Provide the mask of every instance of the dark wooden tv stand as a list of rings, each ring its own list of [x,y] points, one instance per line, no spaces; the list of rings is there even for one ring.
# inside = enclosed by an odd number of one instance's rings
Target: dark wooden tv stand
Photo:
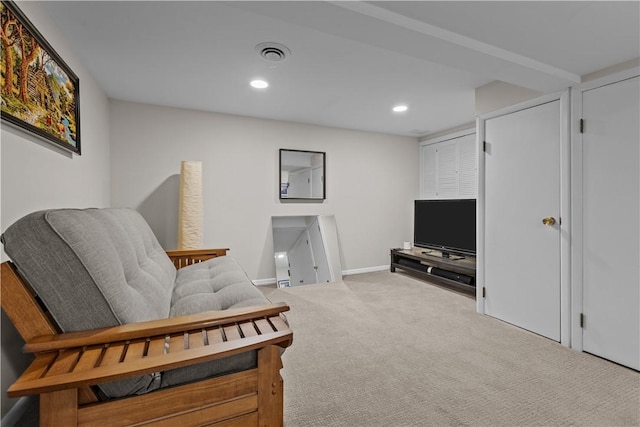
[[[407,272],[435,283],[452,287],[462,291],[475,294],[476,264],[476,258],[471,256],[466,256],[461,259],[452,255],[450,258],[443,257],[441,252],[422,248],[413,248],[408,250],[400,249],[391,249],[390,258],[390,271],[395,272],[397,267]]]

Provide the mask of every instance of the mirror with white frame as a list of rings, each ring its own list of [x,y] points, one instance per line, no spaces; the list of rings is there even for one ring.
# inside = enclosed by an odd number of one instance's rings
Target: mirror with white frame
[[[279,162],[279,167],[280,199],[303,199],[322,200],[326,198],[325,183],[325,153],[321,152],[297,150],[280,149]]]
[[[275,262],[276,266],[276,283],[278,287],[286,287],[306,284],[332,282],[342,280],[342,274],[335,218],[333,215],[321,215],[317,216],[272,216],[272,224]]]

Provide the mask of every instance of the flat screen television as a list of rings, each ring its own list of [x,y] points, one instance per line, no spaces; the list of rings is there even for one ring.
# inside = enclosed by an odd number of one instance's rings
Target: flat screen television
[[[442,252],[443,257],[447,257],[451,254],[476,256],[476,199],[456,199],[454,200],[415,200],[414,223],[414,245],[418,247],[437,250]]]

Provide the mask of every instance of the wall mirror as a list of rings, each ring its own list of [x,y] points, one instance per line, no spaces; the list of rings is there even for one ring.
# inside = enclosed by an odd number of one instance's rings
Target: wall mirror
[[[279,165],[280,199],[303,199],[322,200],[326,198],[325,183],[325,152],[319,152],[298,150],[280,149],[279,158]]]
[[[321,215],[319,216],[280,216],[272,217],[272,225],[275,263],[276,267],[276,282],[278,287],[285,287],[316,283],[332,282],[342,280],[341,266],[335,218],[331,215]]]

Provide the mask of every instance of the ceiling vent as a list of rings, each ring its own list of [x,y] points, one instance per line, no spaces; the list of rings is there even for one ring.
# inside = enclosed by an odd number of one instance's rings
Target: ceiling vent
[[[291,56],[291,51],[285,46],[281,44],[273,42],[264,42],[266,43],[261,43],[256,46],[255,49],[261,58],[269,62],[280,62],[286,59],[290,54]]]

